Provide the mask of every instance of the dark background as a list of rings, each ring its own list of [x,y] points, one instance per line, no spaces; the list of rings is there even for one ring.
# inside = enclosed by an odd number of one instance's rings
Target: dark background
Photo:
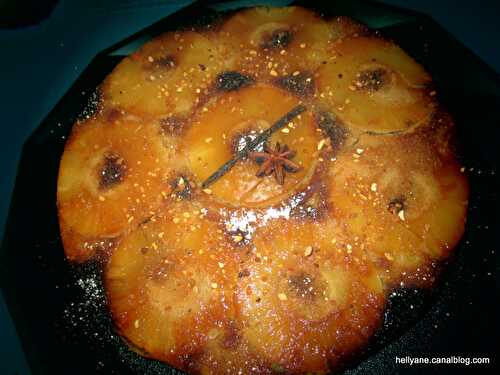
[[[2,235],[22,144],[64,94],[97,52],[193,1],[169,0],[118,0],[114,1],[80,0],[14,1],[0,0],[0,107],[0,239]],[[447,0],[383,0],[382,2],[420,11],[431,16],[495,70],[500,73],[500,53],[498,39],[500,35],[500,2],[491,0],[470,2]],[[6,308],[0,293],[0,374],[29,374],[29,370]],[[239,1],[243,4],[252,5],[260,1]],[[32,191],[36,195],[36,185]],[[287,1],[274,1],[283,4]]]

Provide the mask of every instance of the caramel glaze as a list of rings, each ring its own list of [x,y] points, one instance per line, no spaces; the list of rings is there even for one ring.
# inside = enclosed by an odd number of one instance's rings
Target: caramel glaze
[[[101,102],[93,117],[75,124],[61,161],[57,194],[61,233],[66,256],[71,262],[102,261],[108,306],[118,331],[136,352],[192,373],[221,374],[324,373],[340,369],[346,360],[362,350],[380,324],[388,292],[399,286],[431,287],[436,279],[437,265],[448,257],[464,231],[469,186],[456,159],[452,118],[439,106],[427,72],[391,41],[384,40],[348,18],[325,19],[301,7],[255,8],[239,11],[209,28],[164,34],[149,42],[119,64],[100,86]],[[249,141],[299,103],[308,109],[268,138],[269,145],[279,143],[293,150],[292,161],[299,166],[279,183],[271,176],[256,176],[260,165],[246,157],[206,190],[201,188],[202,182]]]

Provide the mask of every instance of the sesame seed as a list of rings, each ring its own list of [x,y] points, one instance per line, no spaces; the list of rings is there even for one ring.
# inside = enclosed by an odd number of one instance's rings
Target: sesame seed
[[[321,139],[317,146],[317,149],[318,151],[322,149],[326,142],[326,139],[322,139],[322,141]]]
[[[176,217],[174,219],[173,217],[173,222],[176,224],[180,222],[180,219]]]
[[[273,76],[278,76],[278,74],[274,69],[270,71],[270,75]]]
[[[291,131],[290,130],[289,128],[284,128],[280,131],[283,133],[285,133],[287,134]]]
[[[214,139],[210,137],[206,138],[205,141],[207,143],[209,143]]]
[[[215,283],[211,283],[211,287],[214,289],[216,289],[218,286],[218,284],[214,282]]]
[[[212,192],[212,190],[208,188],[204,188],[206,189],[203,189],[203,192],[207,194],[211,194]]]
[[[372,190],[370,191],[376,192],[377,190],[377,185],[376,183],[372,183],[370,189]]]
[[[139,320],[135,320],[134,322],[134,326],[136,329],[139,328]]]
[[[404,210],[400,210],[402,211],[399,211],[398,216],[402,221],[405,221],[405,217]]]
[[[307,246],[304,252],[304,256],[308,257],[309,256],[312,254],[313,250],[312,246]]]

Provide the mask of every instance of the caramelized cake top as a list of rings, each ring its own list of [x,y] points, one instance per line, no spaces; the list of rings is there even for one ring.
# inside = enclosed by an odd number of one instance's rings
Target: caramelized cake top
[[[469,188],[454,154],[452,118],[438,104],[429,74],[399,47],[346,17],[325,19],[302,7],[281,8],[253,8],[236,12],[206,29],[171,32],[159,36],[119,63],[100,86],[100,109],[90,118],[75,124],[61,161],[57,194],[61,233],[67,259],[79,263],[98,260],[102,266],[108,305],[118,331],[136,352],[192,373],[323,373],[337,370],[364,347],[380,325],[387,294],[396,286],[432,287],[436,276],[436,264],[448,257],[463,233]]]

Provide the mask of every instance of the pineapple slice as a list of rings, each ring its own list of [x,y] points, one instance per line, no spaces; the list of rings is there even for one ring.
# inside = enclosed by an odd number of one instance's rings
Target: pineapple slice
[[[197,113],[183,140],[183,146],[190,164],[190,169],[199,183],[203,182],[221,166],[230,159],[260,132],[270,127],[275,122],[299,103],[298,99],[275,87],[263,84],[258,84],[225,93],[215,98]],[[263,177],[256,176],[260,166],[248,158],[238,162],[233,168],[210,187],[214,195],[223,202],[236,206],[241,205],[251,207],[266,205],[280,201],[302,183],[310,178],[314,170],[318,154],[317,146],[321,138],[316,129],[315,120],[311,112],[305,112],[294,119],[290,124],[280,131],[275,132],[268,141],[268,145],[274,148],[277,142],[297,152],[292,160],[302,168],[296,173],[286,173],[284,184],[279,184],[273,176]]]
[[[258,7],[239,12],[228,19],[222,26],[219,32],[219,37],[227,48],[228,60],[244,72],[257,76],[262,79],[274,79],[279,76],[288,76],[297,71],[311,73],[324,61],[328,59],[327,47],[335,40],[364,30],[362,26],[344,18],[338,18],[328,22],[307,9],[298,7],[276,8]],[[241,51],[235,55],[234,51]]]
[[[419,133],[406,136],[363,136],[354,147],[343,149],[330,171],[330,201],[336,218],[347,225],[350,231],[364,242],[368,256],[377,264],[381,276],[388,287],[401,283],[418,286],[432,285],[433,277],[432,263],[446,258],[463,233],[467,206],[468,189],[465,177],[460,173],[458,165],[451,155],[439,155],[434,145]]]
[[[200,100],[201,96],[207,93],[210,86],[219,72],[224,70],[225,60],[221,57],[218,46],[212,40],[212,36],[208,33],[204,34],[188,31],[183,33],[168,33],[161,36],[144,45],[140,50],[123,60],[106,79],[102,87],[102,94],[105,105],[119,108],[138,115],[169,118],[175,116],[186,116]]]
[[[424,69],[394,44],[376,37],[353,37],[344,39],[332,47],[332,55],[328,62],[319,69],[317,81],[319,101],[333,109],[340,119],[350,128],[354,130],[381,133],[387,133],[403,131],[423,123],[428,120],[435,105],[430,94],[423,88],[430,83],[430,78]]]
[[[173,203],[164,215],[155,217],[124,237],[110,259],[105,271],[105,283],[109,307],[118,331],[134,346],[146,355],[169,363],[179,368],[185,369],[195,365],[197,355],[202,352],[207,340],[219,329],[227,324],[227,317],[232,316],[232,295],[236,280],[236,260],[232,256],[235,252],[222,237],[214,236],[219,226],[207,218],[201,204],[189,201]]]
[[[242,337],[258,355],[270,363],[292,373],[323,372],[336,367],[345,356],[366,344],[370,336],[378,326],[385,300],[382,285],[374,267],[367,261],[363,251],[343,233],[338,224],[329,218],[315,222],[291,219],[285,220],[276,220],[259,229],[254,241],[255,249],[253,257],[243,265],[248,270],[246,276],[239,280],[237,292],[238,312],[243,325]]]
[[[100,249],[107,250],[112,244],[111,239],[121,234],[129,227],[137,225],[161,205],[161,191],[167,189],[166,178],[172,169],[175,150],[164,148],[158,124],[143,122],[129,116],[121,116],[110,122],[103,118],[92,119],[75,125],[71,136],[66,144],[59,171],[57,198],[62,238],[66,255],[69,260],[81,263],[92,257]]]

